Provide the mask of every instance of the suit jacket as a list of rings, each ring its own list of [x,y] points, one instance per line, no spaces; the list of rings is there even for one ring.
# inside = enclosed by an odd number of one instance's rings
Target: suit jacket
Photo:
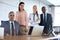
[[[44,14],[41,14],[40,16],[41,20],[42,21],[38,24],[45,27],[44,28],[43,32],[46,33],[51,33],[53,31],[52,26],[52,18],[51,14],[48,14],[48,12],[46,18],[47,18],[45,23],[44,19],[44,15],[43,17]]]
[[[52,18],[51,14],[48,14],[47,12],[47,22],[45,23],[43,18],[43,14],[40,15],[41,21],[39,25],[43,26],[46,25],[52,25]]]
[[[10,34],[10,22],[8,21],[1,21],[1,26],[4,27],[4,35],[9,34]],[[14,22],[15,30],[15,34],[18,35],[24,34],[22,32],[22,29],[21,29],[19,24],[15,21]]]
[[[38,24],[45,27],[44,28],[43,32],[45,33],[49,33],[50,32],[51,33],[53,29],[52,28],[52,18],[51,14],[48,14],[47,12],[47,21],[45,22],[43,18],[43,14],[40,15],[41,20],[42,21]]]

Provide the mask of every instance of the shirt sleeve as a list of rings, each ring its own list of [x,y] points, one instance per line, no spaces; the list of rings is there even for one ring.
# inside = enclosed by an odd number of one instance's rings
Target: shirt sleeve
[[[29,23],[31,23],[31,15],[29,15]]]
[[[28,26],[28,20],[27,11],[25,14],[26,26]]]

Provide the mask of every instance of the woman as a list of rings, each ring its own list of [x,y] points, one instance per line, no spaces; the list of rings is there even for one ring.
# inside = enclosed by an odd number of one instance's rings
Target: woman
[[[19,5],[18,10],[16,14],[16,20],[20,25],[25,33],[26,32],[27,32],[28,20],[27,13],[24,9],[24,2],[20,2]]]
[[[37,26],[40,20],[39,19],[39,15],[37,10],[37,6],[35,4],[33,7],[33,12],[34,13],[30,14],[29,19],[29,21],[31,25],[30,29],[28,34],[31,35],[33,28],[36,24]]]

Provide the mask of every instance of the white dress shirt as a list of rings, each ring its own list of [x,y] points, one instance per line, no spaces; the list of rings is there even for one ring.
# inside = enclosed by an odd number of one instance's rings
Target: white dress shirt
[[[10,25],[10,33],[12,36],[12,27],[11,23],[12,23],[11,21],[9,21]],[[15,29],[15,25],[13,21],[13,23],[14,31]],[[14,33],[15,35],[15,32]]]
[[[29,15],[29,23],[32,25],[38,25],[39,22],[40,24],[40,18],[39,20],[38,17],[35,15],[35,17],[34,17],[33,13]],[[34,20],[33,18],[35,18],[35,21]],[[40,16],[39,14],[38,16]],[[38,21],[37,20],[38,18]]]

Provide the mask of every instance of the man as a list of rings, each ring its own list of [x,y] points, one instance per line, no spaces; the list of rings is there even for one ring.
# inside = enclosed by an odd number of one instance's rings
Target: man
[[[52,33],[54,37],[56,35],[51,31],[53,31],[52,26],[52,18],[51,14],[46,13],[46,8],[44,7],[42,7],[42,13],[44,13],[40,15],[41,21],[39,24],[39,25],[44,26],[43,34],[47,34],[48,35]]]
[[[21,29],[19,24],[15,21],[14,20],[14,12],[12,11],[10,12],[8,18],[9,16],[9,20],[7,21],[1,21],[2,24],[0,25],[4,27],[4,32],[5,36],[8,35],[12,35],[12,36],[16,35],[20,35],[23,34],[22,31],[22,29]]]

